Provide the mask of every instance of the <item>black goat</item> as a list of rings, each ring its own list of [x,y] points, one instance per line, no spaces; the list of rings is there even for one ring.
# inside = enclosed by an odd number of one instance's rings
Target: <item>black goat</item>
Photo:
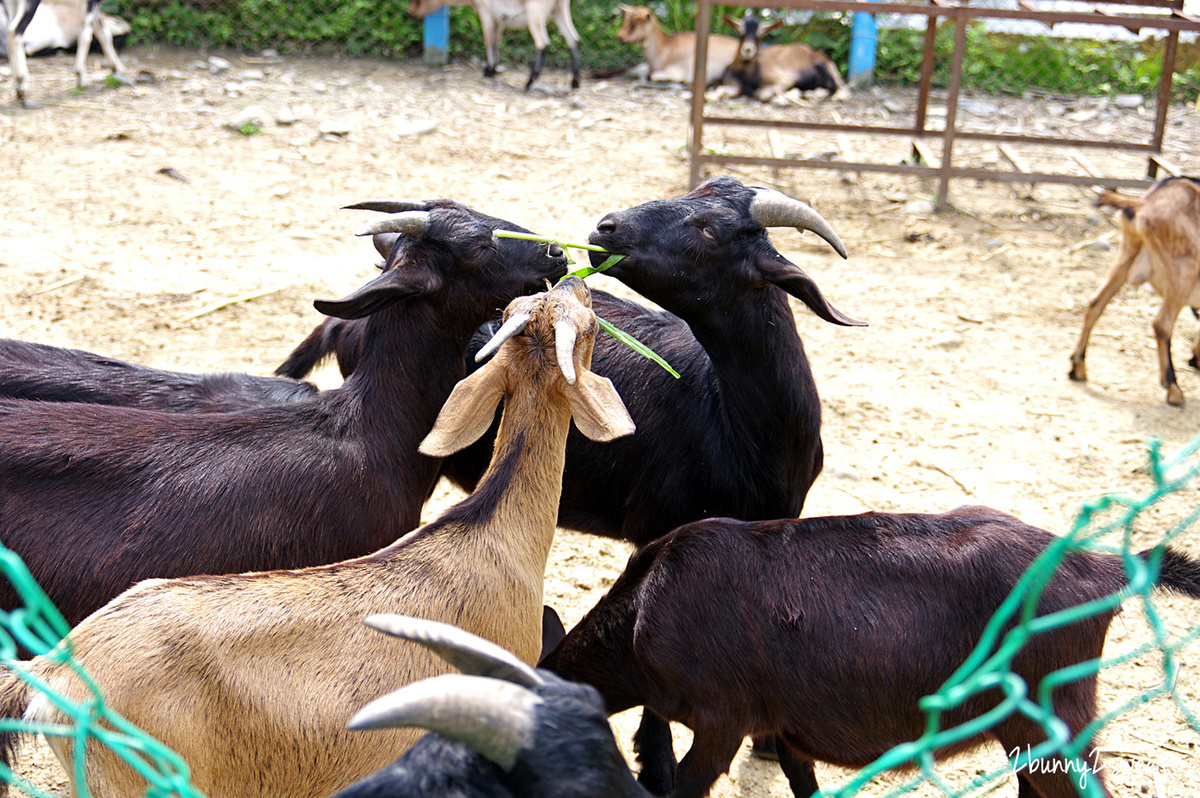
[[[228,413],[169,413],[94,404],[8,400],[0,403],[0,540],[18,553],[72,625],[138,580],[146,578],[303,567],[348,559],[380,549],[418,525],[421,507],[437,478],[440,460],[419,454],[416,447],[464,371],[464,353],[473,332],[513,297],[534,291],[565,272],[566,257],[534,242],[494,238],[492,231],[515,226],[449,202],[428,211],[409,211],[387,219],[405,233],[391,251],[383,274],[341,301],[316,303],[321,312],[344,317],[366,317],[361,363],[344,386],[303,400]],[[0,607],[14,607],[16,593],[0,587]]]
[[[261,377],[238,373],[190,374],[145,367],[84,351],[10,339],[0,339],[0,396],[5,398],[112,405],[173,412],[222,412],[282,404],[312,398],[317,392],[317,387],[308,382],[278,377]]]
[[[265,377],[240,373],[193,374],[150,368],[85,351],[9,339],[0,339],[0,397],[60,402],[81,402],[175,412],[223,412],[281,404],[310,398],[318,392],[316,386],[299,378]],[[326,353],[337,350],[345,376],[357,367],[363,351],[361,336],[367,321],[359,319],[353,327],[341,319],[338,325],[321,326],[296,348],[288,360],[304,359],[306,366],[299,376],[306,376]],[[462,207],[449,200],[373,200],[345,206],[350,209],[368,209],[392,213]],[[384,231],[373,236],[374,247],[386,259],[378,265],[382,270],[400,234]],[[339,347],[338,333],[355,329],[352,347]],[[277,371],[281,376],[286,370],[286,363]]]
[[[840,239],[811,207],[771,190],[750,188],[730,178],[715,178],[681,198],[655,201],[604,216],[589,240],[626,257],[606,272],[665,309],[665,313],[594,290],[595,312],[652,347],[682,374],[679,380],[605,335],[598,339],[593,357],[596,369],[614,381],[639,429],[635,435],[598,447],[574,431],[569,435],[559,525],[645,544],[686,522],[717,515],[754,520],[799,516],[808,491],[823,466],[819,397],[786,295],[794,295],[827,322],[860,325],[830,306],[810,277],[779,254],[768,238],[767,227],[786,226],[815,231],[845,256]],[[674,762],[668,728],[648,718],[636,735],[643,765],[641,781],[657,794],[670,794]],[[443,461],[443,474],[469,492],[488,462],[491,435]],[[310,336],[337,342],[337,354],[342,365],[361,346],[359,324],[334,319]],[[293,365],[315,365],[316,347],[309,350],[309,362],[293,359]],[[596,263],[606,256],[593,252]]]
[[[608,593],[540,664],[564,678],[596,685],[612,714],[639,704],[690,727],[696,736],[677,773],[675,798],[701,797],[727,768],[745,735],[778,734],[785,773],[810,773],[813,759],[850,767],[863,767],[897,744],[919,738],[927,726],[917,701],[938,689],[968,657],[987,624],[1027,568],[1056,537],[988,507],[965,507],[940,515],[866,513],[857,516],[750,522],[716,518],[687,525],[638,550]],[[1011,667],[1032,690],[1050,673],[1099,656],[1114,610],[1106,610],[1068,625],[1039,631],[1014,657]],[[1119,556],[1076,551],[1068,555],[1037,601],[1037,615],[1046,615],[1120,592],[1128,582]],[[1098,780],[1093,749],[1089,746],[1078,761],[1020,771],[1022,797],[1075,798],[1080,766]],[[1053,694],[1054,710],[1075,735],[1095,719],[1095,674],[1062,684]],[[1141,553],[1152,564],[1161,559],[1161,585],[1200,599],[1200,562],[1169,549]],[[1046,737],[1039,724],[1015,713],[987,732],[1010,752],[1041,744]],[[943,728],[963,723],[995,707],[1002,697],[993,689],[941,714]],[[980,744],[981,734],[941,750],[948,755]]]
[[[454,626],[405,616],[379,615],[366,619],[369,626],[425,646],[468,675],[448,675],[417,682],[367,705],[350,722],[351,729],[371,729],[403,726],[433,729],[397,761],[337,793],[333,798],[423,798],[452,795],[467,798],[649,798],[632,777],[611,733],[601,696],[590,686],[566,681],[548,672],[531,668],[504,649]]]

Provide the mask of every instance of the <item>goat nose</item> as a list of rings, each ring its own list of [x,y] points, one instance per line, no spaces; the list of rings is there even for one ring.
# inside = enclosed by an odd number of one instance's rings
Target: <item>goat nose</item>
[[[617,222],[612,213],[603,217],[597,225],[596,231],[602,233],[614,233],[617,227]]]

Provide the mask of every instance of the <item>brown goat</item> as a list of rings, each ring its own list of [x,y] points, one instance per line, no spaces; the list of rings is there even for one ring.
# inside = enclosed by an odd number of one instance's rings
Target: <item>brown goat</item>
[[[668,34],[663,31],[655,14],[649,7],[620,5],[624,18],[616,37],[624,44],[640,44],[649,69],[648,78],[653,81],[692,83],[695,69],[696,39],[694,32],[684,31]],[[737,38],[712,34],[708,39],[706,66],[706,85],[715,85],[721,81],[725,70],[737,51]]]
[[[991,619],[1027,569],[1057,539],[1052,534],[986,507],[964,507],[942,514],[869,513],[853,516],[746,522],[719,517],[683,526],[636,551],[610,591],[539,665],[565,678],[595,685],[611,714],[639,705],[692,728],[695,740],[678,768],[674,798],[701,798],[728,768],[745,735],[776,734],[782,741],[780,761],[799,798],[807,798],[817,787],[810,768],[814,759],[852,768],[866,766],[893,747],[922,737],[928,724],[918,702],[939,689],[969,657]],[[1012,657],[1011,668],[1035,695],[1046,677],[1100,656],[1109,624],[1119,608],[1107,608],[1068,624],[1040,630]],[[1129,582],[1120,556],[1078,550],[1068,555],[1041,591],[1028,592],[1040,617],[1118,594]],[[1104,783],[1090,744],[1076,761],[1038,761],[1018,771],[1021,798],[1076,798],[1079,779]],[[938,756],[968,750],[993,737],[1012,758],[1046,741],[1042,725],[1015,711],[986,731],[948,744]],[[1096,713],[1096,676],[1093,672],[1062,682],[1052,692],[1053,710],[1074,736],[1088,728]],[[1200,562],[1175,550],[1141,552],[1162,586],[1200,600]],[[940,712],[941,728],[956,727],[997,707],[1002,697],[999,690],[982,688]]]
[[[767,46],[762,44],[762,38],[783,25],[783,19],[762,27],[757,17],[748,14],[741,22],[725,15],[724,22],[739,32],[736,54],[726,70],[723,83],[716,92],[715,98],[749,96],[765,102],[794,88],[804,92],[824,88],[833,100],[842,100],[851,97],[851,90],[844,82],[837,67],[828,56],[800,43]]]
[[[1160,180],[1139,199],[1128,198],[1110,191],[1101,192],[1096,200],[1097,206],[1119,208],[1116,220],[1121,239],[1118,253],[1101,287],[1089,301],[1077,345],[1071,356],[1070,379],[1086,382],[1086,350],[1092,329],[1108,303],[1126,282],[1136,286],[1148,282],[1163,301],[1152,323],[1157,346],[1160,383],[1167,391],[1166,402],[1174,406],[1183,406],[1185,397],[1177,384],[1170,350],[1172,332],[1179,313],[1185,306],[1200,307],[1200,181],[1194,178],[1177,177]],[[1200,369],[1200,337],[1196,338],[1188,365]]]
[[[457,385],[420,449],[428,457],[441,457],[473,441],[487,430],[502,399],[503,411],[493,459],[476,492],[432,522],[373,554],[332,565],[305,569],[141,582],[83,621],[69,634],[76,658],[99,686],[111,707],[180,754],[191,767],[193,784],[212,798],[330,794],[392,761],[421,735],[419,729],[364,735],[347,732],[346,722],[367,700],[416,680],[449,671],[444,662],[419,647],[389,640],[360,623],[370,613],[403,613],[454,624],[501,645],[532,664],[541,648],[543,574],[555,527],[567,433],[572,421],[587,435],[604,441],[633,432],[633,424],[610,382],[589,372],[597,326],[586,285],[572,277],[547,293],[513,300],[495,340],[504,342],[493,360]],[[89,791],[107,798],[142,796],[146,782],[107,749],[92,749],[86,766]],[[52,723],[63,721],[53,705],[10,671],[0,683],[0,716]],[[76,673],[49,657],[35,659],[29,667],[50,689],[78,701],[89,698]],[[49,739],[66,772],[74,774],[71,738]]]

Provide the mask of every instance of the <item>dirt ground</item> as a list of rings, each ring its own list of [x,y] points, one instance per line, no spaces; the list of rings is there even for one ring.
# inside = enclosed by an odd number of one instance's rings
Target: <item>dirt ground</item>
[[[33,60],[31,95],[41,109],[16,109],[9,79],[0,80],[0,174],[5,198],[0,223],[0,335],[86,349],[161,368],[269,373],[320,318],[311,301],[344,295],[370,277],[375,256],[369,242],[351,237],[362,216],[338,207],[363,198],[447,196],[563,239],[582,241],[604,212],[686,192],[687,101],[684,92],[593,80],[569,94],[563,73],[546,76],[542,91],[523,93],[524,67],[515,66],[497,81],[485,81],[467,64],[431,71],[420,65],[378,61],[226,56],[232,68],[220,73],[198,52],[143,48],[127,51],[128,65],[153,82],[74,95],[68,56]],[[1151,487],[1145,468],[1147,441],[1158,438],[1173,452],[1200,431],[1200,378],[1185,366],[1196,323],[1185,313],[1174,346],[1187,407],[1169,408],[1157,380],[1150,320],[1158,301],[1145,291],[1126,289],[1112,303],[1092,338],[1089,384],[1065,378],[1084,305],[1111,261],[1114,228],[1079,188],[954,181],[949,212],[930,213],[931,183],[905,176],[726,169],[747,182],[773,185],[814,205],[840,233],[851,254],[844,262],[814,237],[776,230],[777,248],[812,274],[836,307],[871,324],[865,330],[831,327],[797,305],[796,318],[823,398],[826,465],[804,508],[808,515],[876,510],[941,511],[969,502],[990,505],[1052,530],[1066,532],[1081,504],[1111,490],[1139,496]],[[1195,733],[1175,706],[1161,699],[1138,707],[1103,730],[1108,776],[1117,795],[1170,797],[1200,795]],[[546,578],[546,597],[569,624],[579,619],[620,572],[630,546],[563,531],[556,540]],[[995,129],[1014,125],[1071,135],[1071,127],[1145,127],[1149,112],[1063,98],[977,99],[972,123]],[[874,119],[911,107],[911,92],[866,93],[839,107],[807,104],[736,112]],[[721,797],[790,795],[777,766],[750,758],[745,748],[713,792]],[[1150,686],[1162,671],[1147,654],[1103,675],[1101,701],[1110,710]],[[1171,108],[1167,154],[1194,174],[1200,172],[1200,118],[1190,107]],[[1197,503],[1195,486],[1152,509],[1137,526],[1138,545],[1147,545]],[[955,784],[1004,764],[998,747],[948,761],[942,771]],[[1133,602],[1113,626],[1106,655],[1115,656],[1146,638]],[[708,146],[736,154],[766,149],[762,132],[724,130],[706,136]],[[1179,695],[1200,708],[1199,658],[1193,647],[1182,655]],[[809,156],[839,149],[837,140],[784,134],[773,146]],[[1195,624],[1195,605],[1167,597],[1157,603],[1174,635]],[[900,160],[908,144],[849,139],[856,151]],[[224,126],[251,105],[261,108],[261,133],[245,136]],[[66,780],[44,756],[30,766],[39,784],[61,791]],[[1106,170],[1127,169],[1128,155],[1092,153]],[[819,767],[827,789],[845,782],[847,772]],[[1200,556],[1200,534],[1191,531],[1177,545]],[[427,517],[458,498],[447,489],[436,496]],[[634,716],[615,719],[626,745]],[[996,153],[980,146],[971,156],[994,165]],[[1016,795],[1012,778],[993,794]],[[884,778],[869,794],[899,782]]]

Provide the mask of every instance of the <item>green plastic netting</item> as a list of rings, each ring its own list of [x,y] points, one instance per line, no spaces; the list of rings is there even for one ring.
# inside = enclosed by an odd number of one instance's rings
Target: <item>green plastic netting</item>
[[[1153,595],[1163,547],[1190,528],[1200,514],[1200,506],[1186,512],[1152,543],[1158,553],[1144,562],[1135,552],[1147,547],[1143,538],[1135,545],[1135,522],[1149,510],[1191,484],[1200,471],[1199,436],[1177,454],[1165,458],[1157,441],[1150,444],[1148,472],[1154,486],[1138,500],[1111,494],[1083,506],[1069,534],[1059,539],[1032,564],[990,623],[978,647],[939,692],[921,701],[928,718],[926,733],[919,739],[895,748],[826,795],[847,798],[866,792],[894,796],[925,788],[952,798],[983,796],[1010,778],[1016,768],[1029,767],[1031,760],[1058,754],[1078,767],[1080,795],[1094,798],[1103,795],[1097,781],[1086,777],[1089,764],[1077,760],[1084,743],[1115,718],[1162,696],[1173,702],[1191,730],[1200,735],[1198,717],[1178,690],[1179,652],[1200,635],[1200,622],[1172,631],[1159,612]],[[72,657],[69,642],[60,645],[69,628],[16,554],[0,546],[0,569],[19,591],[24,607],[0,615],[0,655],[3,665],[39,690],[70,720],[63,725],[47,726],[0,719],[0,732],[17,730],[70,737],[77,752],[91,745],[109,746],[148,780],[147,796],[194,798],[203,795],[190,784],[187,765],[176,755],[107,708],[99,690]],[[1137,595],[1151,639],[1114,657],[1081,663],[1055,673],[1040,685],[1026,685],[1008,666],[1031,635],[1105,611]],[[1155,654],[1162,666],[1157,682],[1104,714],[1074,739],[1049,707],[1054,686]],[[951,783],[935,768],[934,750],[978,733],[1019,712],[1043,726],[1048,741],[1018,755],[1004,766],[978,775],[966,783]],[[1120,555],[1131,580],[1123,592],[1052,615],[1035,616],[1036,601],[1060,562],[1071,551],[1086,548]],[[74,668],[93,693],[89,700],[79,705],[49,691],[17,659],[17,644]],[[994,710],[961,726],[942,728],[939,714],[976,694],[999,688],[1006,697]],[[881,774],[903,765],[916,768],[902,782],[881,792],[876,781]],[[32,796],[52,796],[0,767],[0,776]],[[83,756],[78,756],[75,783],[81,785]]]

